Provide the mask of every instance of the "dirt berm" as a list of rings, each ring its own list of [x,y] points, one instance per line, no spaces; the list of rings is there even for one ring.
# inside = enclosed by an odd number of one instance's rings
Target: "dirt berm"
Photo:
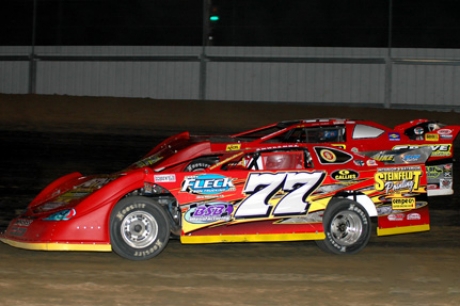
[[[328,117],[362,119],[372,120],[391,127],[409,120],[420,118],[427,118],[450,124],[460,124],[460,113],[454,112],[411,110],[320,105],[310,105],[306,103],[284,103],[203,101],[193,100],[164,100],[132,98],[98,97],[83,97],[48,95],[18,95],[0,94],[0,128],[5,129],[43,131],[87,132],[96,133],[134,133],[141,134],[173,132],[188,130],[195,133],[222,133],[239,131],[283,120],[298,119],[324,118]]]

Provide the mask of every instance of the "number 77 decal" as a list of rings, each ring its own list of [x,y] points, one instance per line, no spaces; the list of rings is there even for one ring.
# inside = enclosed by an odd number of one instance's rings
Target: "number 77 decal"
[[[274,174],[270,173],[254,173],[250,174],[245,187],[242,193],[250,194],[246,199],[242,201],[235,213],[235,218],[244,217],[260,217],[269,215],[271,206],[269,201],[275,194],[281,190],[287,193],[277,204],[273,211],[273,216],[299,214],[304,214],[308,211],[310,204],[306,200],[309,195],[321,184],[325,176],[325,172],[319,172],[307,173],[303,172],[301,173],[278,173]]]

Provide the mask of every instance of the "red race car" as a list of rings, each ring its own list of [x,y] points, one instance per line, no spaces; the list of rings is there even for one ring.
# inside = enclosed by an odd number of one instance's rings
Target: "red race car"
[[[322,250],[337,254],[353,254],[365,248],[371,234],[371,219],[377,222],[377,234],[381,236],[426,231],[430,229],[427,197],[426,193],[427,177],[425,162],[432,152],[430,146],[394,155],[391,161],[378,161],[367,156],[331,146],[300,143],[294,144],[275,144],[256,144],[253,147],[235,152],[223,160],[198,172],[176,171],[189,165],[188,159],[167,166],[155,163],[159,155],[136,163],[127,169],[110,175],[83,176],[79,173],[72,173],[58,179],[43,190],[29,205],[24,213],[11,221],[5,232],[0,235],[0,240],[15,247],[33,250],[60,251],[114,251],[121,256],[133,260],[149,259],[159,254],[166,246],[171,237],[178,237],[183,244],[231,242],[257,242],[314,240]]]
[[[163,159],[154,161],[168,165],[178,160],[189,159],[190,163],[183,169],[188,171],[201,170],[226,157],[229,153],[260,144],[281,143],[306,143],[327,144],[365,154],[375,159],[383,161],[393,161],[397,149],[402,151],[422,147],[430,147],[433,151],[427,163],[428,181],[428,196],[449,195],[453,193],[453,172],[454,142],[460,130],[460,126],[454,125],[447,125],[425,119],[418,119],[397,126],[392,129],[371,121],[363,120],[339,119],[330,119],[317,119],[284,121],[231,135],[222,136],[214,135],[209,136],[190,135],[187,131],[171,137],[151,151],[146,157],[156,156]]]

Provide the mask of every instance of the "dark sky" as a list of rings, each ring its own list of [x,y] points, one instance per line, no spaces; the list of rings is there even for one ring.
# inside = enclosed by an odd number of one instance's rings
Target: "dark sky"
[[[389,38],[390,3],[392,3],[392,34],[391,46],[396,47],[429,48],[460,48],[460,21],[457,8],[457,0],[257,0],[212,0],[213,5],[220,20],[211,24],[214,45],[223,46],[293,46],[356,47],[388,47]],[[36,0],[36,45],[169,45],[198,46],[202,44],[203,32],[203,0]],[[0,0],[0,45],[30,45],[32,40],[33,10],[33,0]]]

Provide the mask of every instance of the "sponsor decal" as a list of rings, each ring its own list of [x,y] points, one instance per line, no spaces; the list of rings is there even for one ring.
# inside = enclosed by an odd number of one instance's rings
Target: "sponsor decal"
[[[372,158],[379,161],[385,162],[389,162],[394,161],[394,154],[385,154],[381,152],[380,152],[370,157]]]
[[[428,178],[433,178],[431,179],[437,178],[444,172],[440,166],[426,166]]]
[[[20,237],[24,236],[28,229],[24,227],[19,227],[13,226],[9,232],[7,233],[13,236]]]
[[[440,179],[440,189],[452,189],[452,179]]]
[[[20,219],[17,219],[13,225],[24,227],[27,227],[31,225],[33,221],[32,219],[18,218]]]
[[[437,132],[443,140],[444,139],[452,139],[453,137],[452,133],[453,131],[449,129],[439,129],[441,130],[437,130]]]
[[[202,175],[186,177],[182,183],[181,192],[187,192],[197,194],[202,194],[206,195],[215,194],[219,194],[228,191],[232,191],[236,189],[233,183],[233,179],[226,177],[222,175],[214,174],[205,174]]]
[[[389,221],[403,221],[405,219],[405,215],[401,213],[397,213],[399,214],[391,214],[387,216],[389,217],[387,217]]]
[[[412,213],[407,215],[407,220],[421,220],[421,215],[418,213]]]
[[[326,161],[331,163],[336,161],[337,158],[335,154],[330,150],[326,149],[322,149],[320,152],[320,156]]]
[[[176,179],[175,174],[167,174],[163,175],[154,175],[154,181],[155,183],[170,182],[176,182]]]
[[[423,140],[424,129],[423,127],[418,127],[414,128],[414,134],[417,135],[417,140]]]
[[[402,156],[402,161],[406,162],[410,163],[408,162],[413,162],[418,160],[422,157],[421,156],[420,154],[414,154],[410,155],[406,155]]]
[[[399,133],[395,132],[391,132],[389,133],[388,134],[388,139],[391,141],[399,141],[401,140],[400,135]]]
[[[142,167],[154,165],[155,164],[163,158],[162,156],[154,155],[149,157],[148,157],[135,163],[136,166],[140,168]]]
[[[452,154],[452,145],[450,144],[437,144],[435,145],[402,145],[394,146],[392,150],[410,149],[415,149],[426,146],[431,147],[432,151],[431,156],[435,157],[436,156],[451,156]]]
[[[355,171],[351,170],[343,169],[342,170],[338,170],[333,172],[331,175],[332,178],[339,181],[345,181],[357,179],[359,177],[359,173]]]
[[[374,186],[377,191],[381,191],[385,190],[386,193],[400,193],[404,191],[412,192],[414,190],[418,190],[420,182],[420,177],[424,174],[419,167],[396,167],[394,168],[389,168],[379,169],[377,173],[374,176],[375,182]]]
[[[392,212],[392,208],[390,206],[386,205],[382,206],[380,206],[376,208],[379,216],[382,215],[387,215],[391,213]]]
[[[436,184],[430,184],[428,185],[427,186],[427,190],[433,190],[438,189],[438,185]]]
[[[241,144],[228,144],[226,147],[226,151],[235,151],[240,150],[241,146]]]
[[[190,223],[199,224],[203,224],[216,222],[221,221],[228,221],[231,219],[231,215],[233,211],[233,205],[229,204],[225,202],[214,202],[216,203],[211,203],[200,205],[195,206],[190,208],[187,212],[185,216],[185,220]]]
[[[393,198],[392,201],[392,209],[397,210],[414,209],[416,205],[416,203],[415,198],[411,198]]]
[[[429,133],[425,134],[425,140],[428,141],[439,141],[439,136],[438,134],[434,134]]]
[[[368,166],[377,166],[377,162],[374,160],[369,160],[366,162]]]

